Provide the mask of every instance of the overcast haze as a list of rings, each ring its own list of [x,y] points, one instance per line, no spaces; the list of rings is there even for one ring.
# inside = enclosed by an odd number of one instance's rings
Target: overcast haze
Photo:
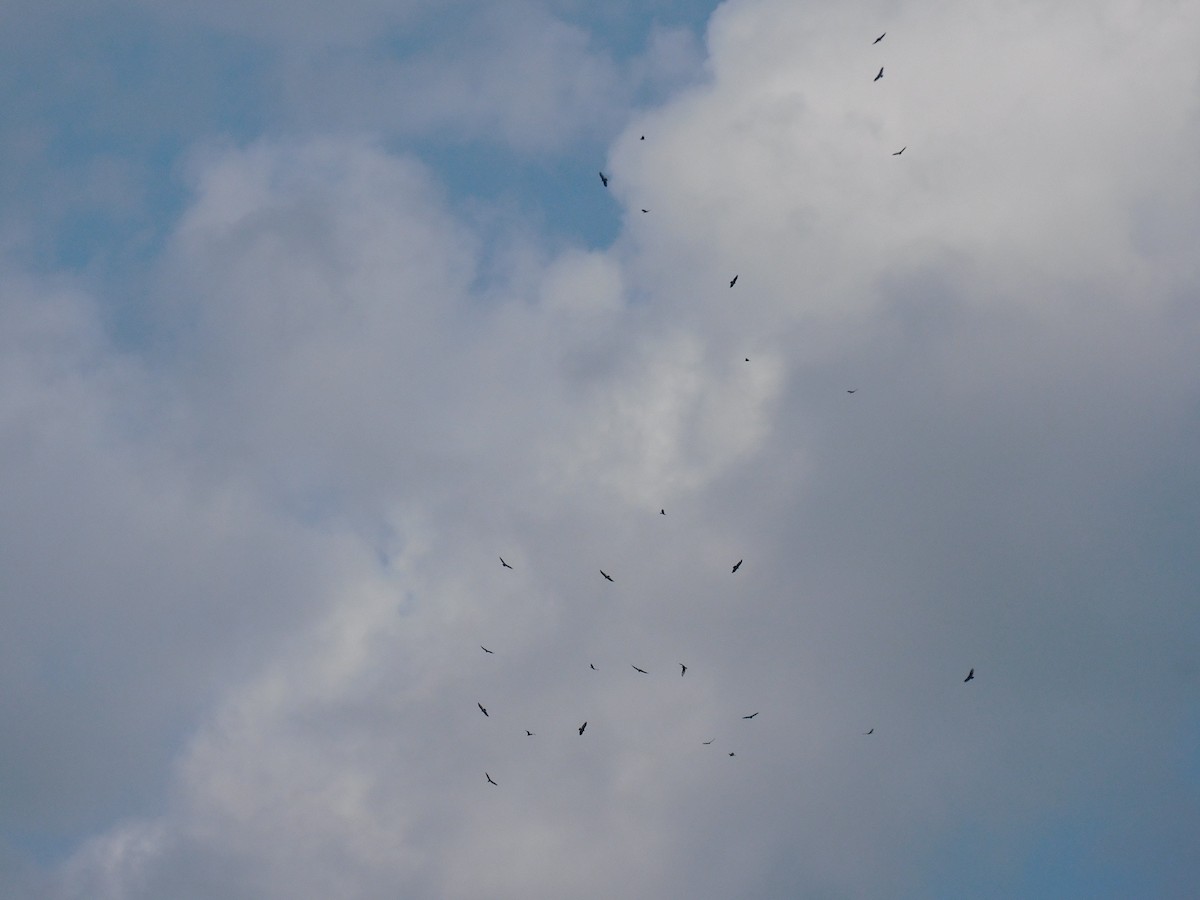
[[[1193,897],[1200,878],[1200,162],[1200,5],[1174,2],[698,2],[212,2],[15,3],[4,3],[0,85],[0,894],[44,900],[503,898]]]

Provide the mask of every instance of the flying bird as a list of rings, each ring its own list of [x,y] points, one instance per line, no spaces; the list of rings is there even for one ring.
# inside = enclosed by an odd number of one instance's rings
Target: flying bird
[[[477,705],[482,712],[486,717],[490,717],[486,708],[483,707],[482,704],[477,702]]]
[[[643,134],[640,138],[640,140],[644,141],[645,140],[645,136]]]
[[[586,721],[579,727],[578,732],[580,736],[581,736],[586,728],[588,723]]]
[[[880,80],[883,77],[884,69],[885,68],[881,67],[878,73],[873,80],[876,81]]]
[[[883,39],[886,34],[886,31],[873,41],[873,45],[878,43]]]
[[[680,663],[681,669],[681,677],[685,675],[687,670],[687,665]]]
[[[750,361],[749,358],[745,358],[745,362],[749,363],[748,362]]]
[[[536,734],[528,730],[526,730],[526,735],[529,736],[533,736]]]
[[[604,187],[608,187],[608,179],[602,171],[598,173]]]
[[[643,213],[647,213],[650,211],[647,209],[642,208],[641,211]]]
[[[740,559],[732,568],[732,573],[736,573],[744,560]]]
[[[738,275],[735,275],[731,281],[730,282],[729,287],[732,288],[738,279]]]
[[[592,664],[589,663],[589,667],[593,670],[596,670],[596,667]]]
[[[964,683],[968,682],[974,679],[974,670],[972,667],[969,672],[967,677],[964,679]]]
[[[847,389],[846,393],[851,394],[855,393],[857,389]]]
[[[505,561],[504,561],[502,557],[499,557],[503,567],[507,568],[512,569],[513,567]]]
[[[487,648],[482,645],[480,645],[482,650],[486,653],[490,654],[494,654],[494,652]]]
[[[489,774],[485,772],[485,776],[488,782],[493,785],[497,785],[498,786],[496,782],[490,778],[490,774]]]
[[[735,752],[731,752],[728,754],[730,757],[734,757],[735,756]]]
[[[872,728],[867,732],[863,734],[866,735],[870,735],[872,734],[874,729]]]
[[[756,711],[755,713],[745,716],[741,717],[744,719],[752,719],[758,715],[759,713]]]
[[[715,740],[716,739],[712,739],[712,740],[704,742],[701,743],[704,745],[711,745]]]
[[[892,153],[892,155],[897,156],[901,155],[904,151],[906,149],[906,145],[899,150]]]
[[[663,509],[660,509],[660,515],[665,515],[665,508],[661,508]]]
[[[648,672],[634,665],[635,666],[632,666],[636,671],[642,674],[648,674]]]
[[[602,570],[600,570],[600,572],[604,578],[613,583],[614,579]]]

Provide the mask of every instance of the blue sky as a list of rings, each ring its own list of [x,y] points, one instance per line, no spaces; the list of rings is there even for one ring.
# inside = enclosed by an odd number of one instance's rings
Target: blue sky
[[[1197,525],[1200,521],[1200,322],[1197,13],[1165,2],[805,5],[777,0],[587,4],[566,0],[150,3],[114,0],[96,5],[10,3],[0,42],[0,610],[0,894],[57,900],[180,897],[1187,897],[1200,874],[1191,843],[1200,823]]]

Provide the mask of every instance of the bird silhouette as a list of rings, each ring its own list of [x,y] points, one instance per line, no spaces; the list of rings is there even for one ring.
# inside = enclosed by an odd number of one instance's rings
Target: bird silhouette
[[[499,557],[503,567],[510,569],[514,568],[513,567],[505,561],[504,561],[502,557]]]
[[[604,187],[608,187],[608,179],[602,171],[598,173]]]
[[[634,665],[635,666],[632,666],[635,670],[636,671],[642,674],[648,674],[648,672]]]
[[[738,279],[738,275],[735,275],[729,284],[729,287],[732,288]]]
[[[600,570],[600,572],[604,578],[613,583],[614,579],[602,570]]]
[[[743,561],[740,559],[732,568],[732,573],[736,573],[740,567]]]
[[[710,745],[716,740],[714,739],[704,742],[701,743],[704,745]]]
[[[486,708],[483,707],[482,704],[477,702],[477,705],[482,712],[486,717],[490,717]]]
[[[488,782],[493,785],[498,785],[495,781],[491,779],[490,774],[489,774],[485,772],[485,776]]]
[[[593,670],[596,670],[596,667],[592,664],[589,663],[589,667]]]
[[[681,677],[685,675],[687,670],[687,665],[680,663],[681,669]]]
[[[744,719],[752,719],[758,715],[759,713],[756,711],[755,713],[745,716],[741,717]]]
[[[883,77],[884,69],[885,68],[881,67],[878,73],[873,80],[876,81],[880,80]]]
[[[972,667],[969,672],[967,677],[964,679],[964,683],[968,682],[974,679],[974,670]]]
[[[643,134],[640,138],[640,140],[644,141],[645,140],[645,136]]]
[[[661,508],[663,509],[660,509],[660,515],[665,515],[665,508]]]
[[[878,43],[883,39],[886,34],[886,32],[877,37],[873,42],[873,44],[877,44]]]
[[[857,389],[847,389],[846,393],[851,394],[855,393]]]
[[[745,362],[749,363],[748,362],[750,361],[749,358],[745,358]]]
[[[643,208],[641,210],[642,213],[648,213],[650,210]]]
[[[528,730],[526,730],[526,735],[529,736],[533,736],[536,734]]]
[[[482,650],[484,650],[484,652],[489,654],[493,654],[494,652],[487,648],[482,645],[480,645]]]
[[[735,753],[730,751],[728,755],[731,757],[735,757]]]
[[[580,736],[581,736],[586,728],[588,723],[586,721],[579,727],[578,732]]]
[[[904,151],[906,149],[906,145],[899,150],[892,153],[892,155],[897,156],[901,155]]]
[[[863,734],[866,735],[870,735],[872,734],[874,729],[872,728],[867,732]]]

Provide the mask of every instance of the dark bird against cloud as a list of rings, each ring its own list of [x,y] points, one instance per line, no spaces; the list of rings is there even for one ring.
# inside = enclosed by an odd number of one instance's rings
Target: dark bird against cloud
[[[758,710],[754,713],[746,716],[741,717],[744,719],[752,719],[758,715]]]
[[[600,574],[606,579],[611,582],[615,581],[614,580],[614,579],[602,570],[600,570]]]
[[[731,572],[736,573],[744,560],[739,559],[739,561],[733,565]]]
[[[873,80],[876,81],[880,80],[883,77],[884,69],[885,68],[881,67],[878,73]]]
[[[877,37],[873,42],[873,44],[877,44],[878,43],[883,39],[886,34],[886,32]]]
[[[687,665],[680,663],[681,669],[681,677],[685,675],[687,670]]]
[[[526,730],[526,735],[529,736],[534,736],[535,733],[531,732],[533,731]]]
[[[486,653],[491,654],[495,653],[482,645],[480,645],[482,650]]]
[[[892,153],[892,155],[897,156],[901,155],[904,151],[906,149],[906,145],[899,150]]]
[[[491,775],[486,772],[485,771],[485,776],[487,780],[490,784],[494,785],[498,784],[493,780],[492,780],[490,776]]]
[[[608,186],[608,179],[601,170],[599,174],[603,186],[606,187]]]
[[[499,557],[503,567],[511,569],[514,568],[510,565],[505,561],[504,561],[502,557]]]
[[[964,679],[964,683],[968,682],[974,679],[974,670],[972,667],[969,672],[967,677]]]
[[[715,740],[716,739],[711,739],[711,740],[703,742],[701,743],[704,745],[711,745]]]
[[[735,275],[732,279],[729,284],[729,287],[732,288],[735,284],[737,281],[739,276]]]
[[[581,737],[588,724],[586,720],[579,728],[578,732]]]
[[[865,735],[869,735],[873,734],[873,728],[872,728],[867,732],[863,734]]]
[[[634,665],[635,666],[632,666],[635,670],[636,671],[642,674],[648,674],[648,672]]]
[[[483,707],[482,704],[477,702],[477,705],[484,715],[490,717],[486,708]]]

